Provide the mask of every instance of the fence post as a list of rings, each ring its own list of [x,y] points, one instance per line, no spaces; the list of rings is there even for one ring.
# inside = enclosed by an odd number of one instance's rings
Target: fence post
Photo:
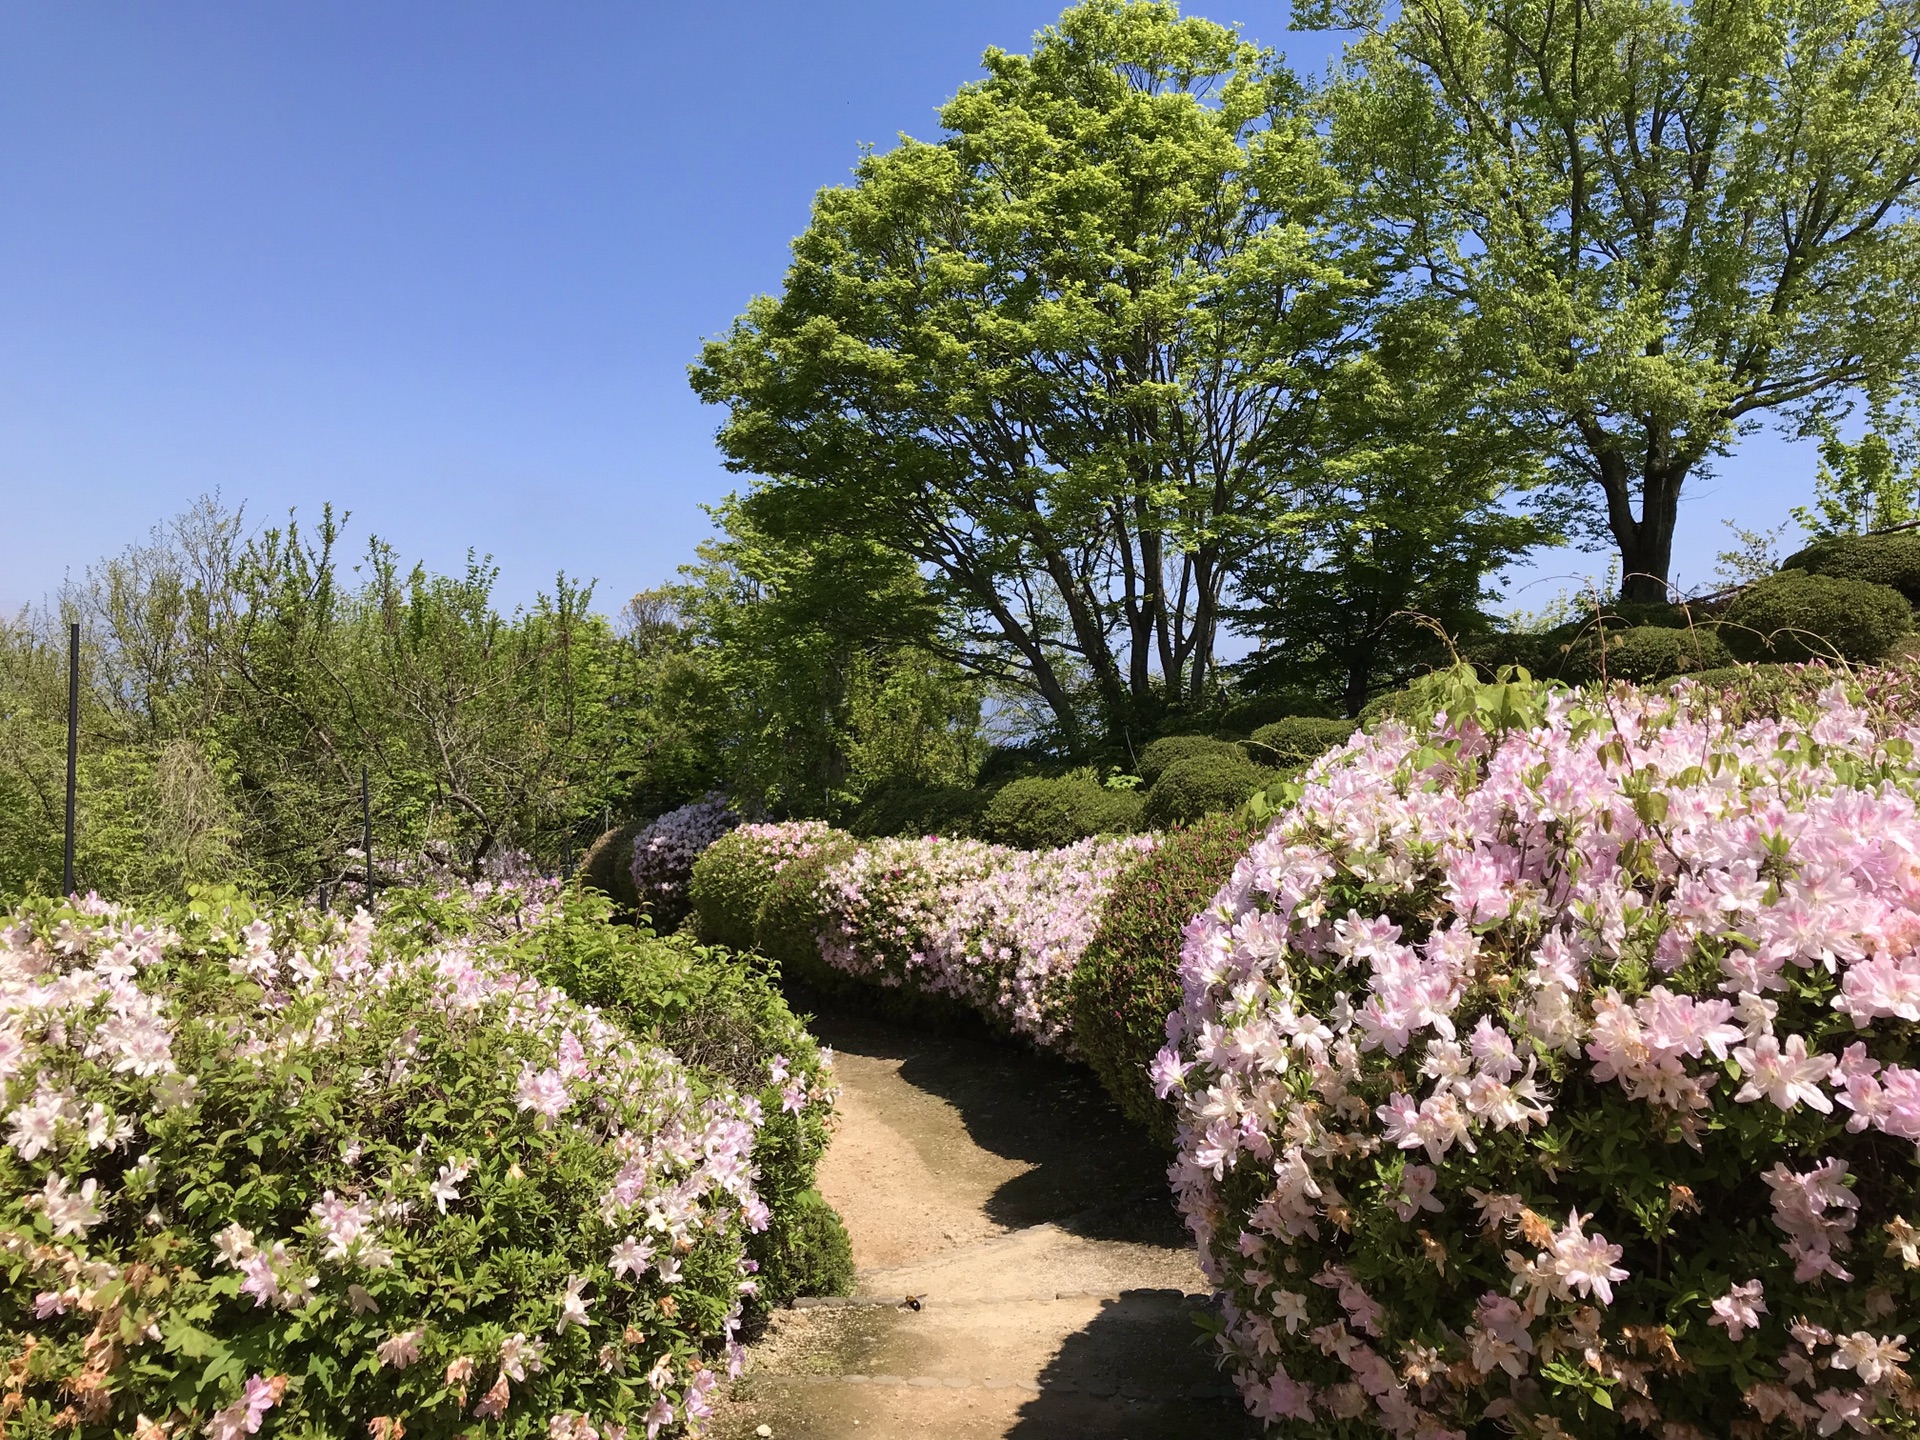
[[[365,896],[367,909],[371,912],[374,905],[374,876],[373,847],[368,770],[363,762],[361,792],[363,815],[363,852],[365,860]]]
[[[63,894],[70,897],[76,893],[75,860],[77,805],[77,769],[79,678],[81,627],[79,622],[70,622],[69,641],[68,730],[67,739],[64,850],[63,863]]]

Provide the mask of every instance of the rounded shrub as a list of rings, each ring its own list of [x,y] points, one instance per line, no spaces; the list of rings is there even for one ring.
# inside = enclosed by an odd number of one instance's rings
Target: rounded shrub
[[[1236,742],[1205,735],[1167,735],[1148,743],[1139,752],[1136,766],[1137,772],[1146,786],[1153,786],[1165,771],[1176,763],[1197,758],[1246,759],[1246,750]]]
[[[1096,835],[1133,832],[1142,824],[1142,800],[1136,792],[1108,789],[1089,774],[1079,773],[1060,777],[1029,777],[1008,782],[995,792],[974,826],[981,839],[1031,851],[1058,848]]]
[[[922,835],[972,836],[981,814],[992,797],[992,789],[957,786],[924,787],[908,780],[883,782],[867,793],[847,825],[852,834],[867,837]]]
[[[1145,796],[1144,819],[1154,830],[1197,820],[1202,816],[1243,806],[1270,779],[1270,773],[1253,764],[1237,745],[1231,754],[1205,754],[1171,764],[1156,780]]]
[[[1889,534],[1836,537],[1818,541],[1783,562],[1782,570],[1801,570],[1811,574],[1885,585],[1901,592],[1911,602],[1920,603],[1920,533],[1911,531]]]
[[[1261,763],[1273,768],[1291,770],[1305,766],[1325,753],[1345,743],[1357,728],[1357,721],[1299,716],[1294,716],[1263,726],[1253,732],[1249,748]]]
[[[824,882],[829,869],[857,852],[861,844],[850,835],[836,830],[823,837],[817,849],[782,866],[768,886],[756,914],[754,949],[777,965],[783,977],[831,995],[852,989],[854,982],[825,964],[820,954],[819,937],[825,932],[828,916]]]
[[[0,1160],[0,1352],[9,1358],[3,1425],[9,1437],[316,1435],[343,1436],[572,1435],[698,1426],[753,1277],[747,1242],[769,1220],[752,1162],[761,1106],[505,962],[500,935],[531,918],[523,911],[472,927],[262,911],[230,894],[202,894],[184,911],[150,916],[92,902],[31,904],[0,930],[0,1087],[12,1134]]]
[[[1715,630],[1701,625],[1690,629],[1637,626],[1625,629],[1590,629],[1571,647],[1561,673],[1564,678],[1579,683],[1595,681],[1602,677],[1645,683],[1688,672],[1709,670],[1729,666],[1733,657]]]
[[[1920,852],[1920,779],[1907,718],[1890,718],[1893,698],[1835,684],[1815,700],[1735,725],[1700,687],[1586,697],[1492,686],[1426,730],[1387,725],[1319,770],[1195,921],[1182,948],[1183,1005],[1152,1073],[1181,1106],[1174,1188],[1223,1301],[1223,1358],[1255,1413],[1314,1434],[1629,1436],[1914,1433],[1917,1402],[1904,1338],[1920,1308],[1920,895],[1910,857]]]
[[[1124,1113],[1169,1144],[1174,1132],[1174,1110],[1156,1096],[1146,1071],[1165,1041],[1166,1020],[1181,1004],[1179,965],[1182,937],[1193,916],[1207,906],[1245,852],[1255,830],[1239,813],[1224,813],[1167,832],[1156,846],[1120,873],[1102,911],[1100,925],[1073,974],[1071,1003],[1076,1047]]]
[[[1746,589],[1728,606],[1720,633],[1729,650],[1739,659],[1751,661],[1791,661],[1832,658],[1869,663],[1883,659],[1912,627],[1912,607],[1901,593],[1887,586],[1859,580],[1784,571]]]
[[[632,869],[632,848],[634,839],[645,826],[642,822],[630,822],[605,832],[595,840],[582,857],[576,875],[580,884],[610,898],[620,913],[631,913],[638,907],[638,894],[634,884]]]
[[[702,939],[742,950],[754,948],[758,910],[772,881],[786,864],[812,853],[835,832],[823,821],[799,821],[742,825],[714,841],[694,860],[687,895],[698,920]]]
[[[706,848],[742,822],[724,795],[716,790],[699,800],[662,815],[635,833],[630,867],[639,910],[647,916],[653,928],[662,933],[672,932],[691,913],[687,890],[695,861]]]

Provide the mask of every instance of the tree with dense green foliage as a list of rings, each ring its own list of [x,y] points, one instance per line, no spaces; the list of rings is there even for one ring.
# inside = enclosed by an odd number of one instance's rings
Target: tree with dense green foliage
[[[1812,505],[1793,508],[1793,517],[1816,541],[1904,526],[1920,520],[1920,436],[1914,425],[1912,401],[1896,407],[1881,401],[1871,406],[1866,430],[1856,442],[1842,440],[1837,425],[1829,417],[1819,417],[1812,426],[1820,451]]]
[[[973,670],[1039,698],[1069,752],[1083,752],[1092,728],[1115,734],[1167,707],[1199,704],[1216,681],[1225,596],[1242,561],[1282,523],[1314,450],[1328,380],[1361,344],[1373,266],[1332,223],[1340,196],[1297,83],[1271,54],[1169,4],[1087,0],[1039,35],[1030,57],[989,50],[984,80],[967,86],[939,112],[947,138],[864,157],[852,186],[821,191],[780,295],[757,299],[693,369],[698,394],[729,409],[718,440],[732,468],[764,477],[743,506],[770,536],[858,536],[911,560],[964,617]]]
[[[1354,213],[1408,268],[1409,283],[1463,304],[1472,322],[1467,341],[1503,404],[1535,427],[1565,482],[1619,546],[1622,600],[1664,600],[1683,485],[1768,411],[1805,421],[1844,407],[1851,392],[1892,387],[1920,353],[1920,231],[1913,212],[1920,185],[1920,4],[1913,0],[1737,0],[1711,5],[1622,0],[1404,0],[1324,0],[1303,19],[1358,30],[1341,80],[1325,97],[1335,158],[1352,184]]]

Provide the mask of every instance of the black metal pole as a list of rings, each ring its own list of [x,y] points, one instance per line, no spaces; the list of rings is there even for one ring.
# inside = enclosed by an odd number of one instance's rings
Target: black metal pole
[[[369,787],[367,766],[362,765],[363,848],[365,860],[365,895],[367,908],[372,911],[374,898],[373,845]]]
[[[67,738],[63,894],[71,896],[76,892],[75,857],[77,810],[77,761],[79,694],[79,673],[81,630],[80,622],[71,622],[69,637],[68,733]]]

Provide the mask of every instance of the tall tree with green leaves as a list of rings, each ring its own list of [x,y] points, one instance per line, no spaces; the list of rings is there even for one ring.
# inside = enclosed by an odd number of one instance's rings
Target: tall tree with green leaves
[[[1224,599],[1240,561],[1266,542],[1312,465],[1322,389],[1361,345],[1374,267],[1332,223],[1341,197],[1296,82],[1273,55],[1170,4],[1086,0],[1037,37],[1031,56],[988,51],[983,78],[940,110],[945,139],[866,156],[852,186],[822,191],[779,296],[758,298],[692,370],[697,393],[730,411],[718,439],[733,469],[764,477],[743,506],[769,536],[855,535],[912,561],[967,621],[969,665],[1040,699],[1069,749],[1207,696],[1216,679]]]
[[[1335,152],[1354,188],[1356,209],[1424,284],[1467,305],[1480,357],[1508,405],[1534,423],[1567,481],[1620,550],[1623,601],[1666,599],[1680,498],[1687,481],[1766,414],[1803,424],[1893,382],[1920,354],[1920,238],[1913,205],[1920,192],[1920,4],[1913,0],[1400,0],[1323,0],[1302,22],[1358,29],[1343,79],[1326,97]]]

